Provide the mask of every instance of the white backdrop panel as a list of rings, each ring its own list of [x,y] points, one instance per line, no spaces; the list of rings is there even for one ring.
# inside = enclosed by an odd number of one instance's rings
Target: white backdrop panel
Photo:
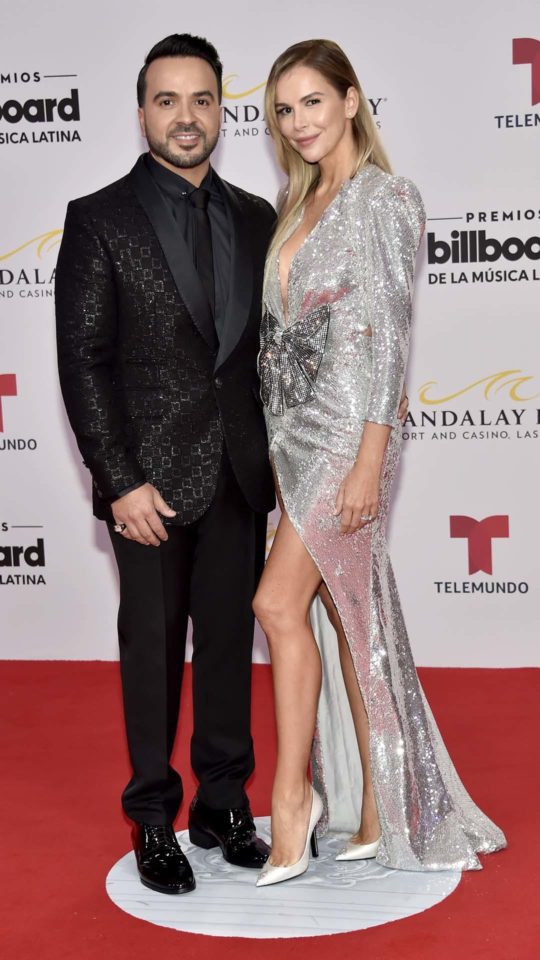
[[[3,630],[0,655],[9,658],[115,659],[117,583],[105,528],[90,516],[90,484],[66,422],[57,385],[51,281],[67,200],[93,191],[125,174],[145,147],[136,124],[135,80],[147,50],[167,33],[188,31],[208,36],[219,48],[227,77],[223,134],[214,163],[224,177],[273,201],[280,181],[262,114],[263,83],[273,59],[289,44],[315,34],[339,41],[354,62],[396,170],[417,181],[425,199],[429,219],[417,276],[414,342],[408,379],[411,409],[391,526],[391,549],[416,659],[424,665],[509,666],[540,664],[535,626],[540,615],[536,550],[539,532],[536,486],[540,399],[538,313],[540,230],[538,179],[540,107],[531,93],[532,66],[512,64],[515,38],[540,39],[537,0],[504,5],[456,0],[446,7],[429,2],[331,3],[316,0],[297,8],[279,0],[267,8],[233,0],[224,6],[211,0],[200,14],[165,0],[157,7],[131,0],[81,2],[23,0],[3,12],[0,46],[0,160],[3,190],[0,242],[0,586]],[[69,100],[50,120],[31,122],[20,115],[27,100]],[[470,526],[469,539],[450,536],[451,516],[473,518],[508,517],[508,536],[500,536],[505,520]],[[504,245],[493,262],[462,262],[483,241]],[[266,659],[265,641],[257,634],[255,659]],[[450,251],[451,231],[458,231],[458,250]],[[489,540],[489,525],[500,534]]]

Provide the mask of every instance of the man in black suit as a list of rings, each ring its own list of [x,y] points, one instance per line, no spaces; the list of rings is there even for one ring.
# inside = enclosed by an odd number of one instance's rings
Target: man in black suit
[[[96,193],[69,203],[56,278],[57,326],[60,379],[67,412],[84,461],[92,473],[94,514],[108,522],[120,576],[119,640],[126,728],[133,775],[122,796],[124,811],[135,822],[134,843],[142,883],[166,893],[183,893],[196,886],[190,866],[177,843],[172,826],[182,799],[181,778],[169,764],[177,725],[188,616],[193,624],[193,681],[194,727],[190,758],[200,786],[189,811],[190,840],[204,849],[220,845],[226,860],[243,866],[261,868],[269,849],[256,835],[244,786],[255,765],[249,724],[253,621],[251,602],[264,560],[266,516],[275,501],[256,369],[264,259],[276,216],[269,203],[221,180],[208,162],[219,136],[222,67],[215,48],[204,39],[176,34],[158,43],[148,54],[138,79],[139,119],[150,148],[126,177]]]

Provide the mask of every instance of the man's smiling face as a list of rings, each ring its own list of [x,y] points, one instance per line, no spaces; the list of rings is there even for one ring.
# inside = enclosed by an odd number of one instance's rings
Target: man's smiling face
[[[151,152],[156,159],[174,170],[195,168],[205,166],[218,141],[220,129],[220,110],[217,79],[211,66],[202,57],[160,57],[149,65],[147,70],[144,103],[138,111],[142,134],[146,137]]]

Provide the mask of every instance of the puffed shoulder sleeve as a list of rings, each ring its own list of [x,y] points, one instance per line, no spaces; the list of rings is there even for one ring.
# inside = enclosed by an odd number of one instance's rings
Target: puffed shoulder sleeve
[[[366,420],[380,424],[395,425],[407,364],[411,318],[413,276],[416,256],[425,225],[425,211],[419,191],[412,182],[401,177],[390,177],[371,198],[366,227],[368,234],[366,238],[370,249],[370,274],[368,279],[372,336],[372,380],[366,416]]]

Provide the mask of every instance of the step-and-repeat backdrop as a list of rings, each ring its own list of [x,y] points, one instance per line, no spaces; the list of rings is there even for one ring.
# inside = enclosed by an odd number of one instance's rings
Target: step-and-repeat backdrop
[[[313,36],[331,37],[342,45],[354,63],[396,171],[414,179],[424,195],[429,219],[418,265],[414,343],[408,379],[411,403],[390,531],[391,549],[417,663],[426,665],[503,666],[539,665],[538,458],[540,427],[540,13],[537,0],[495,5],[487,0],[415,1],[313,0],[306,6],[278,0],[269,5],[211,0],[201,7],[163,0],[158,6],[133,0],[55,1],[23,0],[4,9],[0,41],[0,159],[2,195],[0,230],[0,552],[1,656],[11,658],[115,659],[117,582],[106,531],[91,515],[90,484],[63,413],[55,364],[53,283],[56,259],[67,200],[91,192],[125,174],[145,147],[136,125],[135,81],[145,54],[156,41],[173,32],[191,32],[211,38],[221,53],[226,75],[221,142],[214,160],[222,176],[273,201],[281,183],[263,113],[264,82],[273,59],[289,44]],[[257,636],[256,658],[266,659],[264,640]]]

